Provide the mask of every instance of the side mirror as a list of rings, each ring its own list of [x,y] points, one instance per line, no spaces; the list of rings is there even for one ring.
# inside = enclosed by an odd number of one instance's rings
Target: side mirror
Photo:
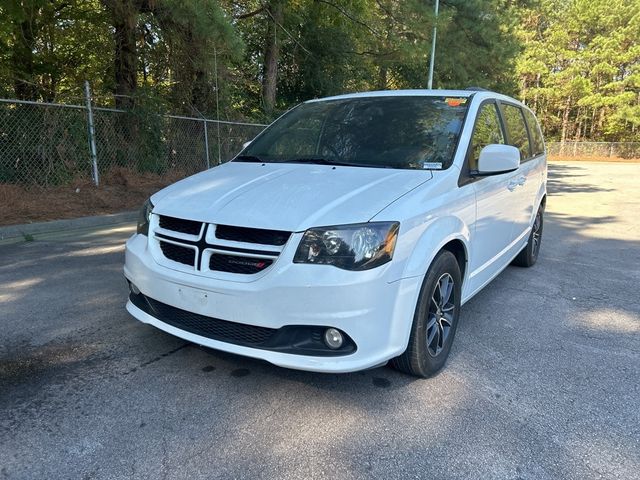
[[[478,161],[478,169],[476,173],[479,175],[487,175],[504,173],[516,170],[520,164],[520,153],[519,149],[513,146],[501,144],[491,144],[486,146],[481,150]]]
[[[250,140],[242,144],[242,150],[246,149],[246,147],[248,147],[252,142],[252,140]]]

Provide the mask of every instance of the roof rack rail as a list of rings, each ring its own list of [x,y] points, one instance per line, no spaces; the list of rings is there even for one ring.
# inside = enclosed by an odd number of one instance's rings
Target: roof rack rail
[[[491,91],[487,89],[482,87],[475,86],[471,86],[466,88],[465,89],[465,90],[470,91]]]

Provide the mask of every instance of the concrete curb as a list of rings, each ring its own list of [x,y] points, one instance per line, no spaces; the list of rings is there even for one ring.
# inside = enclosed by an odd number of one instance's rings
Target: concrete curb
[[[0,227],[0,241],[9,241],[17,239],[23,239],[27,235],[33,235],[46,234],[71,230],[92,228],[136,221],[138,211],[129,211],[121,213],[77,218],[44,222],[25,224],[4,226]]]

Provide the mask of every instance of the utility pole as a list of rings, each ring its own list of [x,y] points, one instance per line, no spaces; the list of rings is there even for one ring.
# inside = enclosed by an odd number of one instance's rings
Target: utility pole
[[[433,30],[432,44],[430,61],[428,83],[428,89],[432,89],[433,82],[434,62],[436,45],[437,25],[438,14],[439,6],[439,0],[435,0],[435,20]]]

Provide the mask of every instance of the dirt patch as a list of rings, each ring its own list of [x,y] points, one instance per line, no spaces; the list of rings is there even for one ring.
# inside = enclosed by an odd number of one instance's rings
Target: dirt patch
[[[0,184],[0,225],[9,225],[114,213],[137,209],[153,193],[185,176],[186,175],[174,172],[169,175],[159,175],[148,173],[140,173],[122,168],[118,168],[101,177],[101,187],[95,187],[89,178],[78,178],[66,186],[48,187],[29,187],[7,184]]]

